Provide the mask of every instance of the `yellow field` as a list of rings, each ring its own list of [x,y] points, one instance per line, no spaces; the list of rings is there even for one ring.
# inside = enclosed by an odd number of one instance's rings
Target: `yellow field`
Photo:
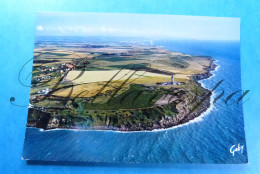
[[[75,79],[80,73],[80,71],[70,71],[67,76],[65,80],[70,80],[76,85],[72,88],[62,89],[57,91],[53,93],[53,95],[66,97],[70,92],[72,89],[72,93],[71,97],[90,97],[96,94],[116,73],[118,73],[115,77],[111,82],[110,85],[105,88],[102,92],[102,93],[106,93],[107,91],[115,89],[117,87],[121,86],[121,90],[125,90],[130,86],[128,85],[132,83],[139,84],[153,84],[158,83],[167,82],[171,81],[171,76],[169,75],[165,75],[161,74],[142,71],[137,71],[135,74],[133,70],[122,70],[119,74],[117,70],[112,70],[110,71],[87,71],[79,78],[75,80],[72,79]],[[121,85],[125,82],[128,77],[129,79],[122,87]]]
[[[95,95],[106,83],[107,82],[94,82],[90,83],[84,84],[79,84],[73,87],[73,89],[71,88],[62,89],[57,91],[53,93],[53,95],[65,97],[71,92],[72,92],[71,97],[90,97]],[[112,81],[110,84],[111,85],[106,86],[101,93],[105,93],[110,90],[116,90],[114,89],[120,86],[122,91],[126,90],[129,86],[129,84],[133,83],[138,84],[152,84],[165,82],[170,81],[170,78],[168,77],[141,77],[143,78],[134,79],[130,79],[127,83],[122,86],[121,86],[125,80]]]
[[[119,70],[112,70],[110,71],[85,71],[83,75],[80,78],[76,79],[75,78],[82,72],[80,71],[70,71],[66,77],[65,81],[66,80],[71,81],[75,84],[91,83],[100,82],[104,82],[108,81],[112,79],[114,83],[114,81],[125,80],[129,78],[130,78],[129,82],[138,80],[140,83],[140,79],[142,79],[148,83],[152,83],[156,82],[152,79],[154,78],[158,81],[160,82],[163,81],[157,78],[161,78],[164,80],[169,81],[171,80],[171,76],[169,75],[165,75],[157,73],[148,72],[142,71],[138,71],[134,73],[134,71],[132,70],[123,70],[119,72]],[[146,78],[148,78],[151,80],[146,80]],[[114,75],[114,79],[113,77]]]
[[[53,93],[53,95],[65,97],[67,97],[70,92],[72,92],[71,95],[71,97],[89,97],[93,96],[103,87],[104,83],[91,83],[87,84],[83,84],[75,86],[72,88],[62,89],[57,91]],[[104,93],[107,91],[112,89],[111,87],[107,87],[101,92]]]

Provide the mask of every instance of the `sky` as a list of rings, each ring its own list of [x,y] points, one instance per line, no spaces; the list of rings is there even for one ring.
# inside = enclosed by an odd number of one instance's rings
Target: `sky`
[[[45,12],[43,13],[38,13],[36,29],[36,35],[39,36],[109,36],[140,37],[155,39],[185,39],[208,40],[226,40],[235,41],[240,40],[240,18],[216,17],[192,16],[170,15],[142,14],[112,13],[93,13],[49,12]]]

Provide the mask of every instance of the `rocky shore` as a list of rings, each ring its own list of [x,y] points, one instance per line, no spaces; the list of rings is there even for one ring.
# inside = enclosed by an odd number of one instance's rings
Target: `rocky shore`
[[[200,101],[199,102],[195,107],[189,108],[190,103],[187,97],[181,102],[176,106],[178,113],[175,117],[167,116],[163,117],[160,121],[156,122],[150,127],[145,127],[141,124],[140,123],[136,125],[121,125],[121,127],[117,130],[122,131],[141,131],[145,130],[150,131],[157,129],[165,129],[180,125],[186,123],[195,118],[198,117],[210,107],[210,98],[212,93],[210,90],[203,88],[205,91],[206,95],[204,96],[200,96],[198,97]],[[206,73],[202,74],[198,74],[194,76],[193,77],[193,78],[197,83],[200,87],[202,85],[197,81],[209,78],[213,74],[209,71],[214,71],[217,66],[214,62],[214,61],[211,57],[210,67],[206,68]]]
[[[180,125],[186,123],[195,118],[198,117],[210,107],[210,99],[211,93],[208,89],[208,95],[203,98],[203,102],[199,104],[196,108],[197,109],[193,111],[193,109],[184,109],[190,107],[184,102],[188,102],[186,101],[182,102],[184,103],[179,103],[177,106],[178,113],[175,117],[167,116],[163,117],[160,121],[156,122],[155,121],[151,127],[146,127],[139,123],[140,124],[125,125],[121,125],[121,127],[117,130],[122,131],[151,131],[157,129],[165,129]]]
[[[210,58],[210,66],[205,69],[206,73],[201,74],[197,74],[193,76],[193,80],[203,89],[206,95],[202,96],[197,96],[196,105],[191,106],[192,104],[188,102],[190,101],[186,93],[182,97],[182,99],[176,105],[177,114],[175,116],[165,115],[161,117],[163,119],[152,122],[149,126],[145,126],[141,123],[133,124],[123,124],[119,126],[121,127],[107,126],[83,127],[79,127],[72,124],[68,124],[67,121],[53,117],[48,113],[31,108],[29,110],[29,114],[36,115],[41,119],[35,120],[28,120],[27,127],[34,127],[41,128],[46,130],[51,129],[75,129],[98,130],[105,130],[128,131],[151,131],[157,129],[165,129],[169,128],[186,123],[195,118],[198,117],[210,107],[210,103],[211,91],[202,87],[198,81],[200,80],[209,78],[213,74],[209,71],[214,71],[217,66],[212,58]]]

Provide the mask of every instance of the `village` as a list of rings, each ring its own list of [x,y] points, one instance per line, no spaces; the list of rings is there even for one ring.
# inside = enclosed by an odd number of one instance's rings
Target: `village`
[[[70,71],[75,69],[76,68],[76,64],[74,63],[63,63],[57,66],[40,66],[36,68],[36,70],[43,73],[45,75],[41,76],[36,76],[34,81],[33,79],[32,81],[32,85],[33,87],[37,87],[40,84],[44,84],[48,82],[53,79],[56,79],[65,75]],[[48,87],[47,87],[37,91],[37,95],[33,97],[30,98],[30,100],[33,100],[40,97],[41,96],[46,96],[50,91],[51,93],[52,89]],[[29,108],[36,108],[39,110],[44,111],[46,110],[45,107],[37,107],[29,103]]]
[[[63,63],[58,66],[41,66],[37,67],[37,71],[43,72],[44,76],[36,77],[36,82],[40,83],[50,79],[55,79],[60,76],[64,76],[64,74],[67,74],[65,73],[71,70],[73,70],[77,67],[75,66],[77,65],[68,63]]]

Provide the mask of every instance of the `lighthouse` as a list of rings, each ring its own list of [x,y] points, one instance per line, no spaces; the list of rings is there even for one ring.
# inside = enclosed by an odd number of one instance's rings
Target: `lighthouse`
[[[172,74],[171,78],[171,82],[173,86],[174,84],[174,78]]]

